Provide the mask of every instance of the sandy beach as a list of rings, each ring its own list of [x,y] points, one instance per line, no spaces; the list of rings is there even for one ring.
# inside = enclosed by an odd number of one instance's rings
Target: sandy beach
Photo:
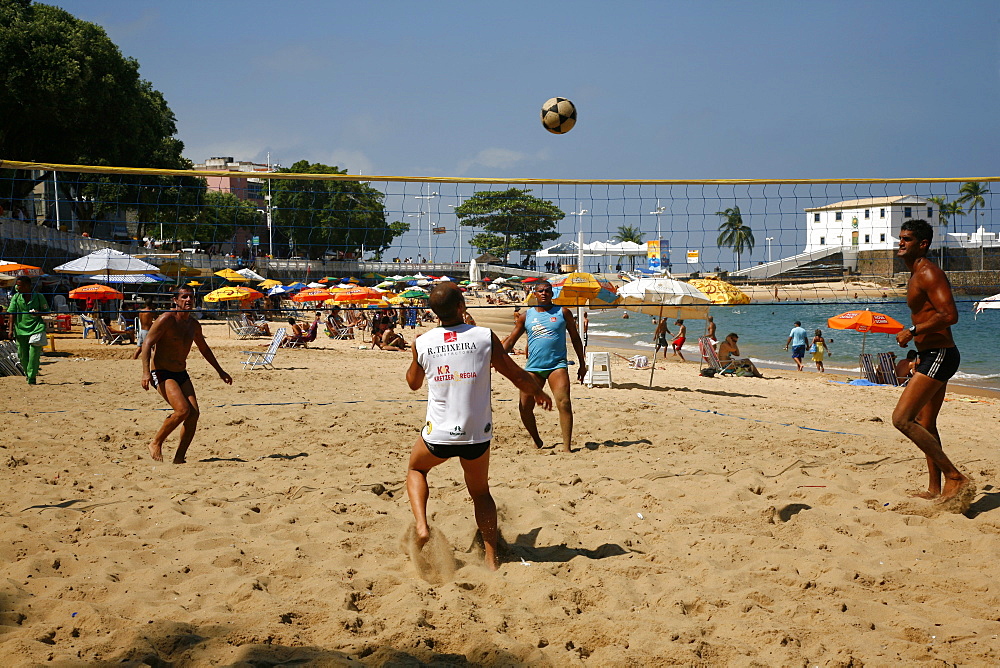
[[[142,391],[132,349],[62,336],[33,388],[17,377],[1,378],[0,440],[8,493],[0,503],[3,544],[0,650],[11,665],[488,665],[594,666],[695,665],[994,665],[1000,662],[1000,598],[993,560],[1000,550],[999,454],[995,446],[1000,404],[996,397],[950,393],[938,421],[946,450],[979,487],[967,511],[960,514],[908,497],[925,485],[924,457],[890,425],[899,388],[849,386],[838,376],[765,370],[766,379],[698,376],[698,363],[659,363],[653,377],[613,358],[613,388],[574,385],[575,445],[568,456],[550,449],[560,438],[556,413],[538,417],[546,449],[535,450],[518,419],[516,390],[494,373],[492,485],[500,516],[505,560],[496,574],[485,570],[459,465],[450,462],[432,471],[429,511],[435,534],[419,568],[405,542],[412,520],[404,487],[407,456],[424,417],[425,388],[411,393],[402,377],[411,354],[371,350],[359,342],[321,338],[307,348],[279,351],[272,370],[243,371],[241,350],[262,349],[268,341],[229,339],[224,322],[207,322],[206,335],[235,384],[227,387],[195,351],[188,364],[202,407],[201,424],[184,466],[151,462],[145,446],[167,412],[158,393]],[[476,319],[503,335],[510,329],[510,310],[475,310]],[[177,435],[164,448],[171,458]]]

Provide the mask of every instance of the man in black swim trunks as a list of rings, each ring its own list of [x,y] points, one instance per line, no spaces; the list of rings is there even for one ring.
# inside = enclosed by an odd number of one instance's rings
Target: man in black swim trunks
[[[444,282],[434,287],[428,303],[442,325],[423,334],[413,343],[413,358],[405,377],[411,390],[418,390],[426,377],[428,384],[428,398],[425,424],[411,451],[406,480],[407,491],[415,522],[415,547],[420,550],[431,537],[426,515],[429,492],[426,478],[430,469],[454,457],[459,457],[468,490],[473,502],[476,521],[483,539],[486,565],[490,570],[497,570],[499,563],[497,552],[498,532],[496,506],[489,489],[489,451],[493,430],[491,408],[491,366],[545,409],[552,410],[552,401],[532,375],[521,368],[512,360],[495,334],[487,328],[470,325],[464,322],[465,299],[454,283]]]
[[[944,502],[955,497],[971,484],[970,479],[959,471],[943,451],[936,423],[945,395],[947,382],[957,370],[961,358],[949,328],[958,322],[958,314],[948,279],[944,272],[926,257],[933,235],[933,229],[925,220],[904,221],[900,231],[898,256],[902,258],[911,273],[907,290],[907,303],[911,311],[912,325],[896,335],[897,343],[904,348],[913,340],[918,352],[918,361],[912,377],[905,387],[892,416],[894,426],[917,445],[926,457],[929,477],[928,490],[916,496]]]
[[[151,326],[142,347],[140,356],[143,370],[141,385],[145,391],[152,384],[173,409],[148,446],[151,457],[156,461],[163,461],[162,450],[163,442],[177,427],[181,427],[180,441],[172,463],[179,464],[186,463],[185,455],[194,436],[199,416],[199,411],[196,394],[186,368],[186,362],[193,342],[226,384],[232,384],[232,378],[222,369],[204,338],[200,323],[189,315],[194,305],[193,289],[187,286],[178,286],[173,297],[174,309],[160,315]],[[152,369],[150,361],[152,354]]]

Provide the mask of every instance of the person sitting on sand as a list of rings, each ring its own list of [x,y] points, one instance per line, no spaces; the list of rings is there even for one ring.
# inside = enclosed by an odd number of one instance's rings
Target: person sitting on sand
[[[763,379],[763,376],[751,360],[745,357],[741,357],[737,342],[739,338],[736,333],[731,333],[726,336],[725,340],[719,344],[718,355],[720,361],[724,368],[727,364],[732,363],[734,368],[744,370],[750,375]]]
[[[394,331],[391,319],[387,316],[383,316],[372,328],[372,348],[391,351],[402,351],[406,349],[407,345],[403,337]]]
[[[329,315],[326,322],[326,329],[328,336],[332,337],[341,333],[345,334],[347,338],[351,339],[355,338],[354,333],[353,326],[346,323],[341,315],[340,306],[333,306],[330,311]]]
[[[484,548],[485,566],[494,571],[499,567],[498,542],[499,535],[496,505],[489,488],[490,444],[495,431],[491,407],[491,366],[544,409],[551,410],[552,401],[535,378],[516,364],[505,351],[502,343],[490,329],[465,324],[462,317],[467,304],[455,284],[445,282],[435,286],[430,295],[430,304],[442,325],[419,336],[413,346],[413,358],[405,376],[410,390],[418,390],[426,378],[428,386],[427,410],[424,425],[411,450],[406,477],[406,489],[414,519],[413,545],[418,553],[432,537],[427,518],[428,487],[427,476],[431,469],[455,457],[459,458]]]

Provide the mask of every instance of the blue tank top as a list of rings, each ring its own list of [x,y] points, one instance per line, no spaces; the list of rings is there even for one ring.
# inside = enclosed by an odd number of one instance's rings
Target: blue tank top
[[[528,337],[528,357],[525,369],[529,371],[549,371],[567,366],[566,323],[561,306],[553,305],[550,309],[540,312],[533,306],[526,312],[525,327]]]

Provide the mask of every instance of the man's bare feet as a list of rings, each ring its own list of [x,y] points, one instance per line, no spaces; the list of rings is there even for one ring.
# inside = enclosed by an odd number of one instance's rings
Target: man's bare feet
[[[970,484],[971,480],[964,475],[959,479],[955,479],[945,478],[944,485],[940,496],[935,503],[944,503],[952,499],[961,494],[966,487]]]
[[[414,545],[419,552],[428,541],[430,537],[430,532],[429,527],[425,527],[422,529],[414,527]]]
[[[186,459],[182,456],[175,456],[175,457],[172,461],[173,464],[185,464],[187,463]]]
[[[568,444],[564,444],[559,448],[559,452],[570,453],[572,452],[571,448]]]
[[[533,443],[536,449],[540,449],[544,447],[544,442],[539,438],[537,439],[533,439]]]
[[[161,462],[163,461],[162,450],[161,446],[150,443],[148,446],[148,449],[151,457],[154,461]]]
[[[912,498],[918,498],[922,499],[929,500],[937,498],[940,494],[940,492],[925,491],[917,493],[911,495]]]
[[[486,545],[485,554],[485,565],[488,570],[493,571],[497,571],[499,567],[499,560],[494,550],[492,550]]]

